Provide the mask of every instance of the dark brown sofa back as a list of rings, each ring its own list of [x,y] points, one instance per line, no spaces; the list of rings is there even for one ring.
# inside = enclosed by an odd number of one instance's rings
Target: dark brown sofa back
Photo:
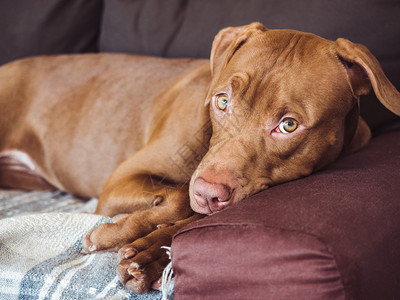
[[[311,0],[306,2],[294,0],[276,0],[272,1],[256,0],[167,0],[103,0],[55,0],[51,1],[43,0],[32,1],[16,0],[0,2],[0,64],[22,57],[43,54],[69,53],[102,51],[123,52],[171,57],[208,57],[213,38],[220,29],[229,26],[243,25],[255,21],[259,21],[271,29],[288,28],[311,32],[329,39],[344,37],[367,46],[377,57],[387,75],[396,87],[400,86],[400,24],[398,20],[400,13],[400,2],[396,0],[377,1],[373,0],[342,1],[338,0],[330,1]],[[373,128],[394,120],[394,115],[387,111],[373,95],[368,97],[363,97],[362,114]]]
[[[10,1],[0,1],[0,65],[22,57],[47,54],[94,52],[98,52],[98,40],[102,15],[103,2],[100,0],[93,0],[89,1],[85,0],[37,0],[33,1],[19,0],[14,0]]]
[[[171,57],[208,57],[212,41],[215,35],[221,28],[247,24],[257,20],[272,29],[294,29],[313,33],[332,40],[343,37],[368,47],[381,63],[385,72],[395,86],[400,87],[400,2],[396,0],[377,1],[373,0],[344,1],[338,0],[312,0],[308,1],[288,0],[275,0],[271,1],[259,0],[167,0],[138,0],[134,1],[114,0],[106,0],[100,40],[100,51],[125,52]],[[395,115],[384,109],[371,92],[371,96],[363,97],[361,112],[370,126],[374,128],[395,119]]]

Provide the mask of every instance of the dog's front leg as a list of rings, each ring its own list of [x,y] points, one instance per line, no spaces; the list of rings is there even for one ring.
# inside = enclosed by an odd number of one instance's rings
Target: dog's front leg
[[[158,279],[167,262],[165,251],[160,246],[170,246],[172,236],[183,224],[187,224],[193,212],[190,207],[188,196],[188,184],[173,184],[165,181],[156,176],[139,174],[120,177],[116,175],[109,180],[99,200],[99,204],[96,213],[111,216],[122,214],[114,218],[114,222],[103,224],[93,229],[84,237],[82,253],[87,254],[100,251],[120,251],[121,262],[117,272],[122,282],[127,284],[129,288],[138,293],[145,293],[150,287],[152,282]],[[186,219],[185,223],[178,222]],[[169,224],[180,224],[171,226]]]
[[[139,200],[130,199],[134,204],[130,207],[135,209],[126,209],[120,210],[119,202],[124,202],[122,197],[113,197],[113,202],[116,207],[112,214],[106,213],[98,208],[95,212],[100,214],[115,217],[113,223],[105,223],[91,230],[86,236],[83,241],[84,251],[88,253],[96,251],[117,251],[124,245],[148,234],[157,229],[159,224],[169,224],[185,219],[193,214],[188,199],[188,185],[184,185],[167,187],[157,187],[152,194],[139,192],[131,197],[139,197]]]

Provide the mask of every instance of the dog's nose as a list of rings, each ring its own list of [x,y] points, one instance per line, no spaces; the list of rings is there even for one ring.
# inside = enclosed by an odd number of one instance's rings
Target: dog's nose
[[[195,180],[193,187],[193,193],[195,198],[198,205],[202,207],[208,207],[212,213],[222,210],[230,204],[232,196],[232,188],[227,185],[219,183],[210,183],[200,177]]]

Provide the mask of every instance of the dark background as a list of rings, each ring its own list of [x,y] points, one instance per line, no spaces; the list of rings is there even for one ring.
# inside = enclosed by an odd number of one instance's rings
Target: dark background
[[[104,0],[15,0],[11,1],[0,0],[0,64],[22,57],[44,54],[92,52],[104,51],[109,52],[123,52],[171,57],[208,57],[213,38],[220,29],[229,26],[242,25],[257,21],[272,29],[293,29],[310,32],[332,40],[343,37],[367,46],[380,62],[386,74],[396,87],[400,88],[400,0],[355,0],[351,1],[333,0],[268,0]],[[376,128],[395,119],[372,95],[362,99],[361,112],[371,127]]]

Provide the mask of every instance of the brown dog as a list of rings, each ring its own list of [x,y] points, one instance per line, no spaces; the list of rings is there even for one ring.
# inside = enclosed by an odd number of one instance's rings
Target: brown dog
[[[200,217],[191,210],[203,214],[212,214],[267,187],[305,176],[327,165],[343,153],[352,152],[366,145],[370,137],[369,128],[359,116],[359,96],[368,93],[371,86],[382,103],[393,112],[400,115],[400,95],[385,76],[377,61],[366,48],[343,39],[331,42],[311,34],[287,30],[268,30],[258,22],[247,26],[223,29],[216,37],[212,46],[211,65],[206,60],[190,60],[164,59],[115,54],[107,54],[42,57],[20,60],[0,68],[0,184],[7,187],[40,189],[53,187],[86,197],[100,196],[96,213],[111,216],[123,214],[114,223],[104,224],[88,233],[84,240],[84,253],[106,250],[119,250],[120,261],[118,271],[121,281],[134,291],[144,293],[159,276],[168,259],[159,246],[170,245],[172,235],[184,225]]]

